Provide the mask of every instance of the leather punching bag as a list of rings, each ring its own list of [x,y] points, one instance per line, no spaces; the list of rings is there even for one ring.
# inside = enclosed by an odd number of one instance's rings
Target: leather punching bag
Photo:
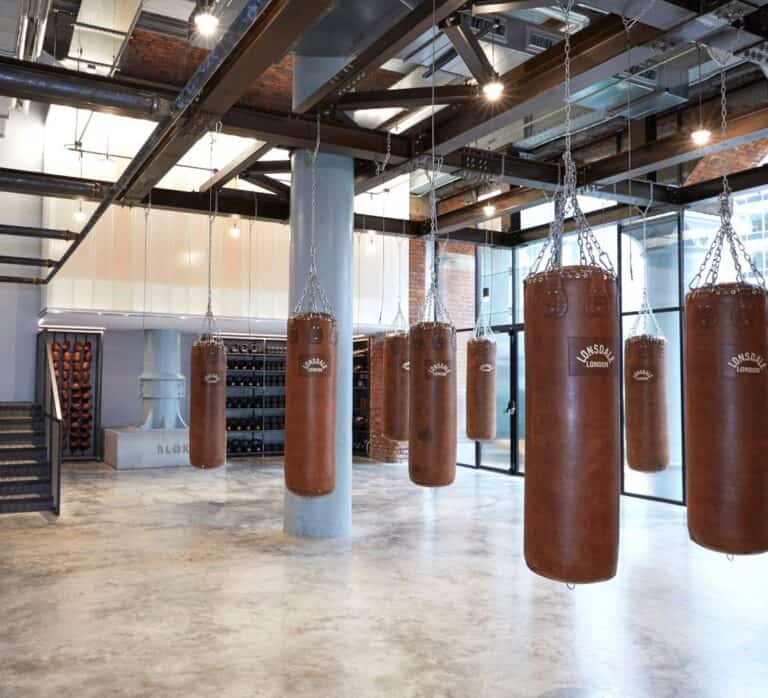
[[[227,364],[225,348],[221,342],[205,339],[201,339],[194,343],[191,350],[190,373],[190,422],[189,433],[191,465],[204,469],[219,467],[226,463],[226,378]]]
[[[496,438],[496,355],[497,351],[496,342],[489,338],[474,337],[467,342],[466,405],[466,429],[468,438],[480,441],[490,441]]]
[[[336,367],[337,357],[337,331],[335,318],[327,313],[305,313],[289,318],[286,360],[285,481],[288,489],[298,495],[308,497],[324,495],[333,491],[335,486]]]
[[[626,457],[628,466],[635,471],[652,472],[664,470],[669,465],[669,437],[666,388],[666,340],[662,337],[645,334],[629,337],[625,343],[625,407]]]
[[[407,332],[392,332],[385,335],[383,342],[383,381],[384,385],[383,400],[383,433],[386,438],[397,441],[408,441],[408,431],[410,367],[409,360],[409,341]]]
[[[456,333],[453,325],[443,322],[421,322],[411,327],[409,347],[410,351],[410,394],[411,398],[409,421],[409,475],[414,484],[432,487],[450,485],[455,478],[457,445],[456,384]]]
[[[768,552],[768,339],[768,296],[762,288],[745,284],[718,284],[688,292],[685,309],[685,429],[688,526],[691,539],[704,547],[731,554]]]
[[[615,575],[618,557],[619,529],[620,387],[618,367],[620,340],[616,278],[597,266],[567,266],[529,276],[525,281],[526,430],[525,441],[526,464],[524,520],[524,545],[526,562],[531,570],[542,576],[569,583],[586,583],[607,580]]]

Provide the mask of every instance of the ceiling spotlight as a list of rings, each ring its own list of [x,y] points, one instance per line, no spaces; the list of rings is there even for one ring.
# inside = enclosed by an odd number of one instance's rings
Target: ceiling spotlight
[[[486,217],[491,217],[496,211],[496,209],[495,205],[491,204],[487,204],[483,206],[483,212]]]
[[[482,88],[484,96],[488,101],[493,102],[498,101],[504,93],[504,86],[497,77],[489,82],[484,84]]]
[[[705,128],[699,128],[691,133],[691,138],[694,144],[698,146],[703,146],[709,143],[711,139],[712,134],[710,130]]]
[[[219,18],[213,12],[214,2],[202,2],[194,16],[194,22],[198,31],[202,36],[209,37],[215,33],[219,24]]]

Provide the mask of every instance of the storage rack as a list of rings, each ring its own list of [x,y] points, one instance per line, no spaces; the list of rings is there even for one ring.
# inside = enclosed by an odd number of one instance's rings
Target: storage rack
[[[368,457],[370,449],[370,377],[369,340],[365,338],[354,339],[353,349],[353,455]]]
[[[45,352],[45,341],[50,340],[52,344],[54,368],[62,415],[62,459],[67,460],[100,460],[102,455],[100,419],[101,411],[101,390],[103,333],[95,331],[62,328],[45,328],[38,333],[37,352]]]
[[[227,457],[250,456],[276,456],[284,454],[285,387],[285,364],[286,342],[284,338],[241,338],[224,336],[224,342],[227,354],[227,381],[226,394],[227,416]]]

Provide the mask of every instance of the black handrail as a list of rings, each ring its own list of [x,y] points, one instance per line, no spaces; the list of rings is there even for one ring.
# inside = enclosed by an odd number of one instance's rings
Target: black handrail
[[[45,431],[47,458],[50,469],[51,490],[53,501],[53,512],[58,516],[60,512],[61,490],[62,438],[62,415],[57,383],[53,361],[52,340],[41,334],[40,339],[42,351],[38,351],[38,361],[37,402],[41,405],[45,427]]]

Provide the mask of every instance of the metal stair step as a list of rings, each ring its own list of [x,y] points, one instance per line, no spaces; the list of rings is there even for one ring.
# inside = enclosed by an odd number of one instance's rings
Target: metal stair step
[[[0,482],[3,478],[22,477],[40,477],[47,478],[50,474],[50,464],[43,462],[28,461],[19,461],[10,464],[0,463]]]
[[[9,499],[0,499],[0,514],[45,511],[52,511],[54,507],[54,501],[52,497],[29,497],[31,498]]]
[[[0,480],[0,496],[27,495],[34,494],[48,496],[52,495],[51,488],[51,483],[50,479],[44,478],[38,479],[30,479]]]

